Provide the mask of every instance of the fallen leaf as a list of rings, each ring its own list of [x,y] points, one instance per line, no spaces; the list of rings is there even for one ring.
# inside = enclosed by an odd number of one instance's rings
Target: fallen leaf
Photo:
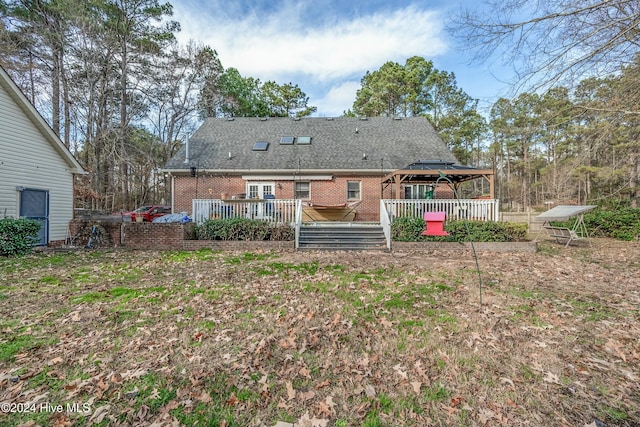
[[[59,413],[54,416],[52,427],[70,427],[74,425],[74,424],[66,414],[61,414]]]
[[[282,400],[281,399],[278,403],[277,408],[280,409],[288,410],[292,407]]]
[[[108,414],[110,411],[111,406],[109,405],[105,405],[100,407],[99,407],[94,411],[89,420],[89,423],[97,424],[101,423]]]
[[[60,357],[56,357],[48,362],[48,365],[51,366],[62,363],[63,361],[64,360]]]
[[[294,389],[293,388],[291,381],[287,381],[285,384],[287,392],[288,398],[288,400],[291,400],[295,398],[296,393]]]
[[[235,406],[237,405],[239,401],[235,393],[232,393],[230,397],[226,402],[227,405],[230,406]]]
[[[627,361],[626,356],[623,349],[624,348],[623,344],[618,341],[611,338],[610,338],[606,344],[605,345],[605,349],[610,353],[617,356],[621,359],[626,362]]]
[[[306,392],[299,392],[297,393],[298,399],[302,401],[303,402],[305,402],[314,398],[316,394],[314,391],[310,390]]]
[[[327,419],[319,419],[314,417],[312,418],[309,417],[309,413],[307,411],[295,424],[294,422],[294,427],[327,427],[329,420]]]
[[[333,415],[333,411],[331,407],[325,402],[319,402],[317,406],[316,407],[315,413],[319,416],[324,417],[330,417]]]
[[[365,393],[367,397],[371,398],[375,397],[376,393],[374,388],[373,386],[368,384],[369,385],[365,385]]]
[[[326,380],[321,382],[317,384],[316,384],[315,388],[318,390],[325,387],[329,386],[331,384],[329,380]]]
[[[327,396],[325,400],[325,402],[332,410],[335,405],[335,402],[333,402],[333,397],[331,396]]]
[[[195,395],[193,396],[195,400],[205,403],[208,403],[212,401],[212,399],[209,393],[205,391],[204,390],[201,394]]]
[[[419,395],[422,384],[422,383],[418,381],[414,382],[409,383],[412,385],[413,389],[413,390],[417,395],[418,393]]]
[[[484,425],[486,425],[489,420],[495,416],[495,414],[492,410],[485,408],[484,408],[479,411],[478,415],[480,422]]]
[[[545,376],[543,377],[543,381],[550,383],[556,384],[560,384],[559,377],[556,375],[550,372],[546,372]]]
[[[160,398],[160,393],[158,389],[156,388],[154,388],[151,392],[149,398],[152,399],[156,400]]]
[[[451,405],[454,407],[456,407],[460,405],[464,399],[462,396],[456,396],[451,399]]]
[[[507,384],[511,386],[511,388],[515,390],[515,386],[514,382],[510,379],[505,377],[500,377],[499,379],[500,383],[505,384]]]
[[[285,349],[292,349],[297,348],[296,341],[296,336],[294,331],[293,330],[289,330],[288,335],[287,337],[280,340],[278,344],[281,347]]]
[[[441,404],[442,408],[446,411],[449,416],[450,416],[456,413],[458,410],[457,408],[452,406],[450,407],[444,404]]]
[[[304,377],[310,379],[311,379],[311,373],[309,369],[305,367],[303,367],[299,370],[299,374]]]
[[[403,370],[403,368],[399,363],[397,366],[396,364],[393,368],[399,376],[403,379],[408,379],[408,376],[406,370]]]

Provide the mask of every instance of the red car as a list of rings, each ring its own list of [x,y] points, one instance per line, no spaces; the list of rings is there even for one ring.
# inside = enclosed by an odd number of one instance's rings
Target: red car
[[[131,217],[131,222],[136,222],[138,217],[141,217],[143,222],[152,222],[154,219],[165,215],[171,213],[171,206],[149,205],[151,206],[142,206],[131,212],[123,214]]]

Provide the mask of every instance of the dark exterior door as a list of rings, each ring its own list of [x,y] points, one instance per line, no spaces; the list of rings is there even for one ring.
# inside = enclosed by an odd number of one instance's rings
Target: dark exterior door
[[[20,217],[34,220],[40,223],[41,227],[36,240],[35,245],[41,246],[48,244],[49,206],[49,195],[48,191],[31,189],[25,189],[20,192]]]

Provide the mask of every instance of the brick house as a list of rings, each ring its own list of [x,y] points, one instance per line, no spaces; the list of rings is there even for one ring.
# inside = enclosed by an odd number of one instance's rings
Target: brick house
[[[436,159],[443,164],[455,165],[459,163],[425,117],[400,118],[381,117],[359,118],[315,118],[208,118],[163,169],[172,176],[172,205],[175,212],[191,212],[193,199],[264,198],[265,194],[271,194],[277,199],[300,199],[310,204],[321,205],[338,205],[358,203],[356,220],[375,221],[379,218],[380,199],[417,197],[423,186],[407,182],[402,185],[383,185],[390,175],[422,159]]]

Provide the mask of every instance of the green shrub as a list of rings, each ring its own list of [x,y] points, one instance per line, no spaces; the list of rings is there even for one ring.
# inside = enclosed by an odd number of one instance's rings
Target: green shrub
[[[585,225],[589,234],[595,237],[609,237],[628,241],[640,239],[640,209],[621,206],[617,207],[600,207],[585,214],[584,217]]]
[[[606,237],[628,241],[640,239],[640,209],[631,207],[625,203],[611,201],[606,204],[599,206],[595,209],[584,214],[584,223],[589,235],[593,237]],[[571,228],[574,226],[575,219],[564,222],[553,222],[552,225]]]
[[[33,220],[25,219],[4,218],[0,220],[0,256],[18,256],[25,255],[31,252],[34,243],[41,226],[39,222]]]
[[[294,232],[292,228],[287,225],[273,225],[265,221],[240,218],[232,218],[230,219],[214,219],[208,220],[196,228],[196,235],[198,240],[272,240],[289,241],[294,239]]]
[[[470,221],[458,220],[446,221],[444,229],[450,234],[447,236],[422,236],[421,234],[425,228],[425,221],[421,218],[414,218],[403,217],[394,219],[392,226],[392,239],[395,241],[427,241],[460,242],[470,241],[481,242],[505,242],[522,241],[526,240],[528,224],[495,222]]]

